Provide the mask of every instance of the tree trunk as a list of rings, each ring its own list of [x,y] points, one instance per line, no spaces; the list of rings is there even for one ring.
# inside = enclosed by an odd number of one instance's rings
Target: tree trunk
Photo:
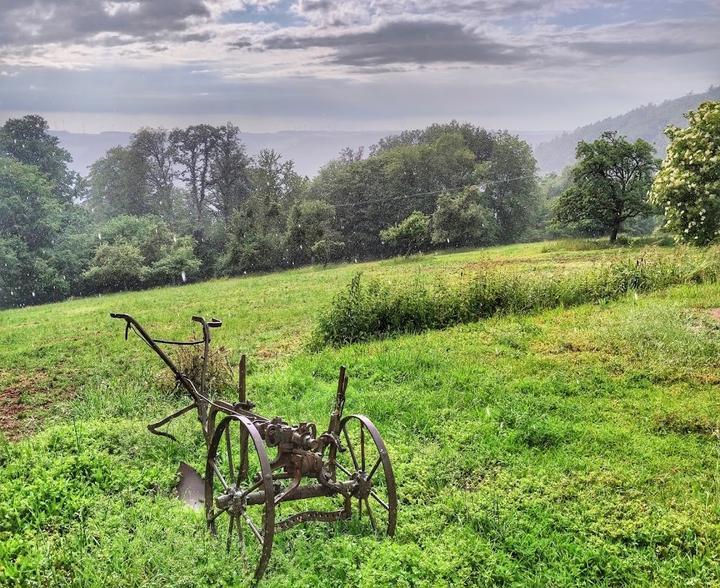
[[[610,243],[614,243],[616,241],[619,231],[621,227],[621,224],[622,223],[618,222],[613,225],[609,239]]]

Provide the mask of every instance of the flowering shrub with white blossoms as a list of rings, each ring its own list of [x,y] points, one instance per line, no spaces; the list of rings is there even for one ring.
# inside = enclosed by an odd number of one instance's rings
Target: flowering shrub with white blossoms
[[[664,131],[671,141],[660,170],[656,176],[650,194],[650,201],[663,208],[665,216],[665,228],[672,232],[678,241],[701,245],[720,240],[720,101],[702,103],[697,110],[688,113],[689,127],[682,129],[672,126]]]

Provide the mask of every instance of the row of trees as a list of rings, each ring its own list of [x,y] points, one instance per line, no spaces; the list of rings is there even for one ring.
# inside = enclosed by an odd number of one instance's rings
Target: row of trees
[[[69,170],[70,157],[40,117],[32,115],[6,121],[0,131],[0,307],[61,299],[73,295],[129,289],[311,263],[374,258],[440,247],[485,245],[568,234],[609,235],[613,241],[621,230],[652,230],[659,211],[666,213],[666,227],[681,239],[704,245],[718,237],[720,229],[719,165],[720,104],[709,102],[690,115],[690,128],[669,130],[672,142],[659,174],[653,148],[642,140],[632,143],[612,132],[577,146],[578,163],[559,176],[549,176],[538,182],[535,161],[528,145],[516,136],[455,122],[389,136],[365,153],[346,149],[311,180],[296,173],[293,163],[270,149],[250,158],[234,125],[195,125],[181,130],[140,129],[126,147],[114,147],[92,166],[87,179]]]

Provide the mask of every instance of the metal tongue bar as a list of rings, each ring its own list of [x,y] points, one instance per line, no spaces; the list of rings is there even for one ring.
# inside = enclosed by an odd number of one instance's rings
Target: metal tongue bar
[[[176,488],[178,498],[195,510],[200,510],[204,505],[205,482],[198,472],[192,467],[185,462],[181,462],[178,469],[178,475],[179,479]]]

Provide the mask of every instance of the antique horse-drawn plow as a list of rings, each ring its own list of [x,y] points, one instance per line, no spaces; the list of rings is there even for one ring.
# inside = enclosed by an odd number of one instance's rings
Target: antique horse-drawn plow
[[[261,578],[269,561],[275,533],[308,521],[332,522],[352,518],[354,503],[359,518],[365,517],[376,534],[394,535],[396,525],[397,505],[395,481],[390,460],[381,436],[371,421],[364,415],[342,416],[348,380],[344,366],[340,368],[335,402],[326,431],[319,434],[314,423],[287,424],[280,417],[264,418],[253,411],[255,405],[246,398],[246,363],[244,354],[239,363],[238,398],[235,402],[212,397],[207,386],[211,331],[223,325],[219,319],[206,320],[197,316],[191,318],[202,327],[202,338],[190,341],[153,339],[131,315],[112,313],[112,318],[125,320],[125,339],[132,330],[156,353],[173,373],[177,383],[189,396],[190,404],[147,427],[152,433],[176,439],[159,428],[185,413],[195,410],[202,429],[207,451],[204,478],[186,463],[180,466],[179,496],[196,507],[203,503],[208,527],[211,533],[224,539],[227,550],[238,549],[248,574],[254,574],[255,582]],[[197,346],[202,350],[201,375],[194,381],[180,370],[160,345]],[[304,510],[279,518],[276,512],[296,501],[323,498],[342,500],[341,508],[334,510]]]

